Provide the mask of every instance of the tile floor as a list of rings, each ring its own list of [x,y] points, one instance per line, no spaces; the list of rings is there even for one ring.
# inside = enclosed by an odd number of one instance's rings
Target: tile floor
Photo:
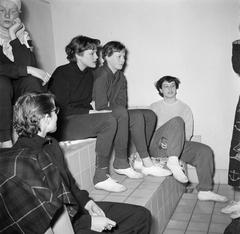
[[[169,222],[163,234],[219,234],[224,233],[224,230],[229,223],[231,222],[231,218],[227,215],[221,213],[221,208],[226,206],[229,203],[219,203],[207,201],[197,201],[196,190],[192,193],[184,193]],[[233,191],[232,187],[228,185],[215,185],[214,190],[220,194],[227,196],[229,200],[233,200],[240,201],[240,192]]]

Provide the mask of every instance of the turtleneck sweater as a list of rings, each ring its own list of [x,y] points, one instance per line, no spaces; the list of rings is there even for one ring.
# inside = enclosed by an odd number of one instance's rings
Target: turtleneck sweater
[[[182,118],[184,120],[185,124],[185,128],[186,140],[190,140],[193,134],[193,117],[192,112],[189,106],[180,100],[177,99],[174,103],[167,103],[166,101],[162,100],[153,103],[150,107],[156,114],[158,118],[157,125],[157,129],[163,125],[168,121],[173,118],[178,116]]]

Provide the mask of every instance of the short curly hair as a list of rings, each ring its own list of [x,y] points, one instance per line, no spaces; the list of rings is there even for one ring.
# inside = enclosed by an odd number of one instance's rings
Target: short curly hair
[[[179,88],[179,84],[181,83],[179,79],[175,77],[171,76],[164,76],[160,78],[155,84],[155,86],[158,91],[160,96],[163,97],[163,93],[161,91],[163,82],[165,82],[165,81],[169,83],[174,82],[176,86],[176,90],[177,89]]]
[[[85,36],[80,35],[73,38],[69,44],[65,47],[65,51],[67,55],[67,59],[71,62],[76,62],[76,58],[75,54],[80,54],[86,50],[92,49],[93,50],[97,49],[97,48],[100,44],[100,40],[92,38]]]
[[[20,96],[16,102],[14,106],[13,122],[13,126],[19,136],[32,137],[36,135],[40,131],[40,127],[39,124],[41,119],[47,114],[51,115],[51,112],[54,110],[55,106],[54,99],[54,95],[49,93],[42,93],[38,94],[34,93],[27,93],[27,94]]]

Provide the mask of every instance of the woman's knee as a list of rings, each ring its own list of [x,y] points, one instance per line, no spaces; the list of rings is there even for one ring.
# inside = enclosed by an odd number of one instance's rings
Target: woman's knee
[[[199,146],[197,152],[198,150],[197,155],[198,155],[197,162],[204,167],[206,166],[207,167],[211,165],[212,167],[214,163],[214,154],[211,148],[207,145],[200,143],[199,142]]]
[[[202,156],[203,156],[209,160],[213,160],[213,150],[208,145],[202,144],[201,145],[200,152]]]
[[[140,213],[143,218],[144,216],[146,220],[151,221],[152,215],[151,217],[151,213],[147,208],[143,207],[140,206],[140,210],[141,209],[139,213]]]
[[[21,81],[20,88],[22,93],[31,92],[42,92],[46,91],[44,87],[42,86],[41,81],[41,80],[37,78],[30,75],[28,75],[28,76],[21,79]]]
[[[156,122],[157,118],[157,116],[154,111],[153,111],[149,109],[143,109],[142,112],[145,118],[146,119],[152,122]]]
[[[184,121],[181,117],[177,116],[168,121],[170,124],[174,126],[179,128],[184,129],[185,125]]]
[[[140,206],[139,205],[136,209],[135,216],[136,214],[136,219],[138,220],[138,224],[139,228],[145,228],[146,232],[148,228],[148,232],[149,231],[151,226],[152,221],[152,217],[151,213],[147,208]],[[141,227],[142,224],[145,227]]]
[[[118,119],[124,119],[122,118],[127,119],[128,119],[128,112],[126,108],[120,106],[116,108],[113,108],[112,112],[114,117]]]
[[[139,125],[144,126],[144,116],[142,112],[140,111],[142,110],[130,110],[129,112],[130,118],[130,122],[136,124],[141,124]]]

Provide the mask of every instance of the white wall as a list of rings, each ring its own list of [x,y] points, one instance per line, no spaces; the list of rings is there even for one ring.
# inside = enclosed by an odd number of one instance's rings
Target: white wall
[[[232,71],[231,62],[231,43],[240,36],[238,31],[239,17],[239,2],[235,0],[148,0],[63,0],[54,0],[52,5],[54,36],[55,34],[56,62],[57,66],[66,62],[64,48],[73,36],[80,34],[98,38],[104,43],[110,40],[118,40],[124,43],[129,50],[128,63],[126,74],[128,80],[130,105],[148,105],[159,98],[153,86],[154,81],[163,75],[168,75],[178,76],[182,81],[178,97],[189,104],[192,108],[195,118],[195,134],[202,134],[202,141],[210,145],[214,150],[216,158],[216,168],[221,169],[228,168],[228,157],[235,108],[239,93],[240,81]]]
[[[234,73],[231,66],[231,42],[240,37],[238,26],[240,22],[240,5],[238,0],[113,0],[51,0],[54,43],[56,58],[56,66],[66,63],[64,48],[71,38],[80,34],[101,39],[103,44],[110,40],[118,40],[124,43],[129,51],[127,68],[125,72],[128,80],[129,94],[129,105],[147,105],[159,99],[157,93],[154,88],[153,83],[160,77],[167,74],[179,77],[182,82],[179,92],[178,97],[191,106],[195,117],[195,134],[201,134],[203,142],[208,144],[214,149],[217,169],[228,169],[228,155],[235,109],[240,89],[240,80]],[[50,49],[49,56],[54,52]],[[37,0],[24,0],[32,2]]]
[[[51,13],[51,6],[49,0],[22,0],[22,12],[21,17],[29,32],[33,41],[34,47],[34,51],[40,68],[43,68],[50,73],[52,72],[55,67],[55,56],[53,34],[52,20]]]

